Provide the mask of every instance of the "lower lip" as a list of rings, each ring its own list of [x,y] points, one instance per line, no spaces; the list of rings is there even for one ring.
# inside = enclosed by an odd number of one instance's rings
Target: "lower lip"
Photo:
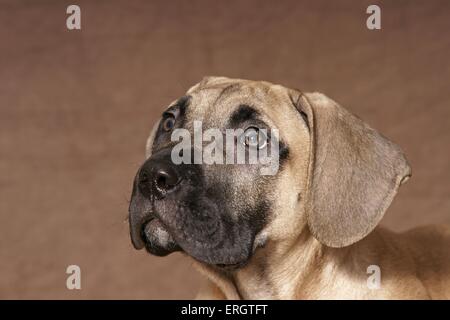
[[[144,241],[145,241],[154,235],[159,233],[159,232],[163,231],[167,233],[167,229],[163,224],[160,219],[159,219],[155,217],[149,220],[145,225],[144,223],[143,232]]]
[[[144,224],[143,231],[144,234],[147,235],[148,235],[159,226],[161,225],[160,221],[156,218],[150,218],[148,222]]]

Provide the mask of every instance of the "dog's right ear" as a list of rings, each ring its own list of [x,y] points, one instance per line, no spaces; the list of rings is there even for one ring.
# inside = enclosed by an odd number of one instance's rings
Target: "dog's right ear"
[[[306,210],[308,225],[315,238],[325,245],[332,247],[341,247],[349,245],[363,238],[374,229],[391,203],[400,185],[410,177],[411,171],[405,156],[399,147],[381,135],[361,120],[321,93],[303,94],[299,93],[295,104],[299,112],[303,113],[310,131],[311,151],[308,172]]]

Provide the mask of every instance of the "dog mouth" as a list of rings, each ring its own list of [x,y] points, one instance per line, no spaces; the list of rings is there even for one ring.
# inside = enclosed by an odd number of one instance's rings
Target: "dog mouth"
[[[164,221],[155,213],[151,213],[144,223],[142,225],[140,233],[141,238],[144,242],[144,246],[147,252],[153,255],[160,256],[166,256],[176,251],[180,251],[184,252],[200,262],[204,262],[224,271],[232,271],[241,268],[247,264],[247,259],[242,259],[236,260],[231,257],[227,259],[217,259],[221,262],[212,261],[202,256],[205,253],[201,252],[195,253],[195,249],[203,251],[207,248],[192,248],[188,245],[186,248],[186,243],[181,239],[175,235],[172,235],[173,229],[165,225]],[[179,245],[176,239],[180,240],[182,245]]]
[[[145,248],[148,253],[157,256],[165,256],[177,251],[181,251],[198,261],[222,269],[230,270],[239,268],[246,264],[252,252],[253,236],[247,221],[237,222],[231,219],[228,215],[223,213],[216,204],[208,199],[201,198],[187,204],[177,201],[151,202],[147,199],[139,198],[139,194],[133,198],[130,208],[130,223],[132,240],[136,249]]]
[[[145,248],[148,253],[159,256],[165,256],[175,251],[182,251],[181,247],[178,246],[166,227],[164,225],[161,220],[154,215],[150,216],[146,222],[142,225],[141,236],[145,244]],[[216,268],[227,271],[232,271],[242,267],[247,263],[244,262],[237,263],[233,263],[227,264],[222,263],[218,264],[213,264]]]

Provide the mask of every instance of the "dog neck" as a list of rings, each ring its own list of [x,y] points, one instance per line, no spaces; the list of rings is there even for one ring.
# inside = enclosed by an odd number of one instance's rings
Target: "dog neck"
[[[243,268],[236,271],[233,275],[234,282],[241,297],[245,299],[296,299],[299,285],[308,282],[309,277],[313,276],[316,271],[318,263],[324,252],[324,247],[315,238],[310,235],[309,231],[306,227],[296,239],[273,242],[268,242],[265,247],[258,250],[248,265]]]
[[[264,247],[256,250],[254,255],[246,266],[233,271],[226,271],[201,264],[199,270],[208,277],[218,290],[223,299],[300,299],[317,298],[317,294],[326,289],[329,279],[336,279],[342,271],[339,266],[344,265],[343,261],[349,258],[350,251],[346,248],[335,249],[326,247],[320,243],[310,234],[309,230],[306,226],[296,239],[274,242],[268,241]],[[328,279],[322,282],[321,279]]]

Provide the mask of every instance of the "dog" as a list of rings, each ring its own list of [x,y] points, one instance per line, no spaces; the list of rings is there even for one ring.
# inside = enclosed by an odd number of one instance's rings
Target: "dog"
[[[130,232],[135,249],[146,248],[151,254],[163,256],[179,250],[191,257],[195,265],[208,279],[197,295],[197,299],[450,299],[450,228],[446,226],[421,227],[401,234],[394,233],[377,226],[399,189],[411,177],[411,169],[400,148],[328,97],[320,93],[305,93],[267,82],[206,76],[201,82],[190,88],[185,96],[172,103],[152,130],[146,145],[146,159],[135,176],[129,210]],[[228,165],[212,164],[174,164],[171,155],[175,144],[170,135],[177,128],[193,132],[193,121],[201,121],[204,128],[263,128],[279,130],[278,153],[279,169],[275,175],[260,175],[261,164]]]

